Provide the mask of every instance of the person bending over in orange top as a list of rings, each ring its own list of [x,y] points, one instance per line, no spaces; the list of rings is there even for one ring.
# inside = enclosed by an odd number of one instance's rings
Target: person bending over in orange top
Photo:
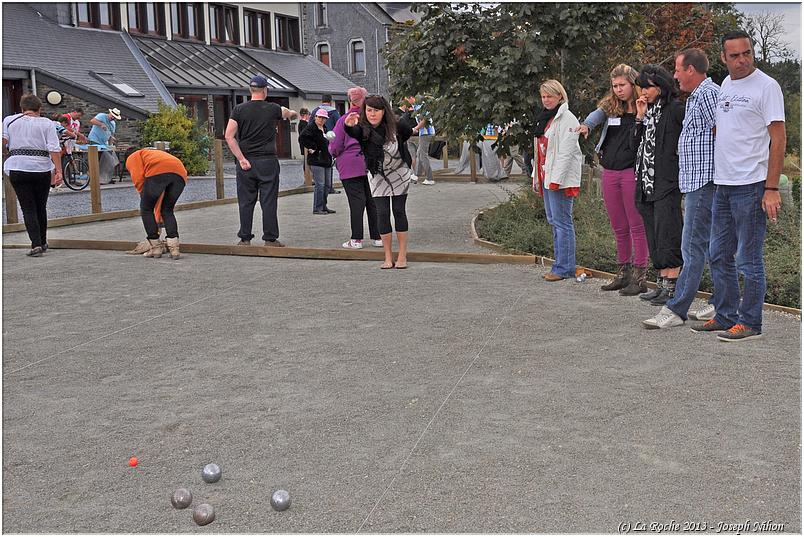
[[[186,169],[179,159],[162,150],[145,148],[132,153],[125,162],[136,190],[141,194],[140,211],[147,238],[138,244],[134,250],[126,252],[132,254],[141,254],[145,257],[159,257],[168,250],[172,259],[179,259],[179,239],[177,222],[174,213],[174,207],[185,187],[188,178]],[[158,221],[163,221],[166,232],[166,245],[160,239]]]

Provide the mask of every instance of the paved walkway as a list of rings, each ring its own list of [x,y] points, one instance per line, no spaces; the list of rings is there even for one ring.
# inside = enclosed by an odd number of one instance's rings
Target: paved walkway
[[[5,532],[197,532],[189,512],[172,510],[168,495],[179,486],[191,487],[196,503],[211,502],[219,513],[208,531],[234,533],[361,532],[614,533],[625,524],[704,523],[712,534],[723,524],[773,522],[789,533],[801,533],[801,320],[774,312],[765,316],[765,340],[730,345],[682,328],[648,333],[638,323],[656,310],[637,300],[599,291],[599,281],[546,283],[538,266],[413,263],[407,271],[382,271],[372,262],[188,255],[179,261],[146,259],[103,251],[55,250],[31,260],[19,250],[3,250],[3,522]],[[412,248],[471,251],[467,224],[476,209],[508,198],[499,185],[443,184],[414,187],[410,200]],[[313,217],[308,194],[280,199],[282,238],[291,244],[330,246],[347,237],[345,197],[334,197],[335,216]],[[183,238],[233,243],[237,210],[231,205],[178,213]],[[53,229],[53,236],[137,240],[143,233],[137,219]],[[293,506],[283,514],[270,510],[270,493],[280,487],[291,492]],[[201,483],[200,469],[210,461],[223,467],[223,479],[212,485]],[[135,469],[126,464],[133,454],[141,460]]]

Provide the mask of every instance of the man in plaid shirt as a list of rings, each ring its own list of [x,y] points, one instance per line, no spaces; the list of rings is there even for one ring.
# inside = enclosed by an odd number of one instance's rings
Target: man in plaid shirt
[[[713,196],[715,191],[714,178],[715,113],[720,87],[706,76],[709,64],[706,54],[699,48],[691,48],[682,51],[676,56],[674,78],[678,81],[682,91],[690,93],[687,101],[683,125],[678,145],[679,165],[679,187],[684,196],[684,217],[682,237],[683,268],[677,282],[674,297],[668,301],[656,316],[642,322],[648,329],[667,328],[682,325],[687,318],[688,311],[699,288],[709,247]],[[714,310],[709,306],[689,317],[700,320],[707,320],[714,317]]]

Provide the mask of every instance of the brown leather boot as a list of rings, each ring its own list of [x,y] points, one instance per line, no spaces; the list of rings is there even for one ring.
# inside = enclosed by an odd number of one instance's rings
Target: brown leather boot
[[[646,281],[647,273],[647,267],[641,267],[633,266],[631,270],[630,280],[627,286],[619,290],[619,294],[623,296],[634,296],[647,291]]]
[[[608,284],[601,286],[600,289],[604,291],[613,291],[622,289],[628,286],[631,278],[631,263],[626,263],[621,265],[619,270],[613,281]]]

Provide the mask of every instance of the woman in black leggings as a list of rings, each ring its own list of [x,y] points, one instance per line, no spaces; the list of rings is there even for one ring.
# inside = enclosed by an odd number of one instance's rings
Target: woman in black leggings
[[[360,114],[352,111],[344,121],[346,134],[358,140],[364,154],[372,194],[377,210],[378,227],[386,258],[380,268],[385,269],[395,268],[403,269],[407,268],[407,259],[408,223],[405,207],[411,176],[411,157],[406,144],[412,133],[411,127],[403,122],[397,122],[388,102],[380,95],[371,95],[366,98]],[[393,262],[391,212],[393,212],[399,247],[396,263]]]
[[[4,165],[4,172],[9,175],[11,184],[15,191],[21,207],[26,230],[31,241],[31,249],[26,255],[39,258],[48,248],[46,235],[47,229],[47,213],[46,206],[51,186],[56,186],[62,182],[60,147],[55,127],[51,120],[40,116],[41,100],[33,94],[27,93],[19,101],[23,113],[9,116],[3,120],[3,148],[9,150]]]

